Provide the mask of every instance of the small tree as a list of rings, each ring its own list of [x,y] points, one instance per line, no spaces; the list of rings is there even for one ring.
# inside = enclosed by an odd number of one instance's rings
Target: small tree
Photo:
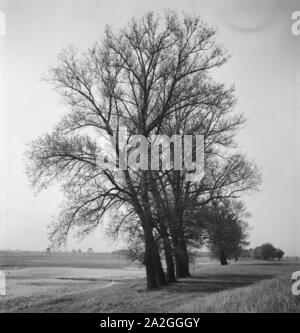
[[[245,240],[248,236],[246,232],[247,228],[247,224],[243,219],[248,216],[243,203],[232,200],[224,200],[217,203],[216,201],[209,207],[204,208],[202,217],[205,221],[208,237],[208,245],[211,251],[212,256],[220,260],[221,265],[227,265],[227,259],[232,258],[238,258],[243,247],[248,244]]]
[[[276,248],[270,243],[265,243],[255,249],[255,259],[266,260],[274,260],[274,259],[276,256]]]
[[[260,247],[256,247],[254,250],[254,259],[261,260],[263,259],[262,248]]]
[[[136,244],[132,244],[128,247],[120,250],[119,249],[118,254],[124,257],[130,262],[137,262],[141,264],[141,265],[145,265],[145,255],[144,250],[141,246],[140,248],[137,243]]]
[[[284,255],[285,254],[284,251],[280,250],[282,249],[277,248],[275,252],[275,258],[276,258],[280,261]]]

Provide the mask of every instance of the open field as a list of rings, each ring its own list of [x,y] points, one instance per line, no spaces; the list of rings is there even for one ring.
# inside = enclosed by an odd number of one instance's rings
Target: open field
[[[177,283],[159,290],[149,292],[145,290],[145,274],[143,268],[132,265],[112,254],[96,254],[86,255],[29,253],[23,252],[2,252],[0,262],[1,269],[6,272],[7,280],[7,296],[0,296],[0,311],[5,312],[300,312],[299,301],[290,293],[291,283],[290,276],[293,271],[300,270],[300,261],[267,262],[257,261],[242,261],[225,266],[221,266],[216,262],[210,261],[206,258],[200,258],[191,268],[192,278],[182,279]]]
[[[16,267],[20,268],[29,267],[51,267],[94,268],[122,268],[129,264],[123,259],[112,253],[97,253],[91,254],[81,253],[83,254],[63,253],[65,252],[48,254],[41,252],[36,252],[0,251],[0,267],[12,268]]]

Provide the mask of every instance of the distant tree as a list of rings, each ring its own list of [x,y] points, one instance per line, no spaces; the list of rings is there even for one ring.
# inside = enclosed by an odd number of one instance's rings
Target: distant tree
[[[285,254],[284,251],[280,250],[282,249],[277,248],[275,252],[275,258],[276,258],[280,261],[284,255]]]
[[[88,254],[92,254],[93,253],[93,249],[92,248],[88,248],[87,252]]]
[[[236,262],[237,262],[240,257],[243,257],[243,253],[244,253],[246,247],[249,246],[250,243],[244,240],[241,240],[239,245],[237,246],[236,251],[233,251],[232,256]]]
[[[212,256],[220,260],[221,265],[227,265],[227,259],[233,258],[237,259],[240,255],[243,248],[249,244],[245,241],[248,235],[246,231],[248,226],[244,219],[249,216],[243,203],[232,200],[223,200],[221,201],[214,201],[212,205],[203,209],[203,213],[201,218],[205,220],[208,237],[208,245],[211,251]]]
[[[255,259],[266,260],[274,260],[274,259],[276,256],[276,248],[270,243],[265,243],[255,249]]]
[[[140,247],[138,243],[134,243],[136,244],[131,244],[126,248],[122,249],[118,251],[118,254],[126,258],[128,261],[133,262],[137,262],[141,264],[141,265],[145,265],[145,255],[144,251],[142,247]]]
[[[47,247],[46,251],[49,255],[51,251],[51,247]]]
[[[260,260],[264,259],[263,258],[262,249],[259,245],[259,247],[256,247],[254,250],[254,258]]]
[[[250,249],[243,248],[241,251],[240,257],[245,258],[249,258],[253,257],[253,252],[254,250],[250,248]]]

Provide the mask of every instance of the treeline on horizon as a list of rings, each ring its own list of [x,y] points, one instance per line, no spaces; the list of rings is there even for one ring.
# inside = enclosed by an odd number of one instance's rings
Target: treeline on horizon
[[[284,251],[279,248],[275,248],[271,243],[265,243],[253,249],[244,249],[242,255],[242,256],[247,258],[248,257],[260,260],[274,260],[276,259],[280,261],[283,257],[285,253],[284,252]]]

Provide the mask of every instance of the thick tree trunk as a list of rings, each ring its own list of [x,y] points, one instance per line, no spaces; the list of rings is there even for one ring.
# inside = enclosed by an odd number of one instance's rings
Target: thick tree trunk
[[[176,277],[178,278],[182,278],[190,276],[189,269],[189,263],[187,250],[185,241],[180,241],[180,240],[177,233],[173,232],[170,234],[172,235],[172,239],[174,250],[174,256],[176,272]]]
[[[170,246],[166,240],[164,240],[164,250],[166,263],[167,269],[168,282],[172,283],[175,282],[176,282],[175,269],[172,253],[172,248],[171,250]]]
[[[175,250],[175,258],[176,274],[177,278],[183,278],[188,277],[190,276],[189,269],[189,265],[188,258],[186,254],[183,250],[182,248],[178,247]]]
[[[173,252],[170,242],[169,237],[169,236],[166,225],[162,220],[159,220],[160,233],[163,240],[165,258],[167,269],[168,282],[176,282],[175,269],[172,251]]]
[[[142,201],[142,211],[140,215],[141,220],[144,232],[145,240],[145,260],[147,280],[147,289],[153,289],[160,288],[166,285],[166,281],[160,258],[159,252],[153,236],[153,222],[151,214],[151,208],[149,199],[148,186],[148,181],[149,175],[148,171],[142,171],[141,193]]]
[[[163,242],[165,258],[167,268],[167,272],[168,282],[176,282],[175,272],[174,261],[173,262],[172,248],[170,242],[168,230],[167,225],[167,220],[162,218],[165,214],[165,208],[161,203],[161,198],[158,193],[157,189],[153,180],[152,181],[152,192],[156,201],[156,207],[158,215],[159,215],[158,220],[159,229],[159,233],[162,238]]]
[[[145,260],[147,280],[147,289],[153,289],[162,288],[166,283],[166,282],[161,262],[158,250],[153,237],[152,230],[147,227],[144,229],[145,235]]]
[[[183,225],[182,226],[182,221],[177,221],[178,238],[177,239],[175,250],[175,258],[176,272],[176,276],[179,278],[189,277],[190,276],[189,269],[189,261],[188,256],[187,247],[185,239]]]
[[[225,252],[221,251],[220,256],[220,264],[222,265],[226,265],[228,264]]]

